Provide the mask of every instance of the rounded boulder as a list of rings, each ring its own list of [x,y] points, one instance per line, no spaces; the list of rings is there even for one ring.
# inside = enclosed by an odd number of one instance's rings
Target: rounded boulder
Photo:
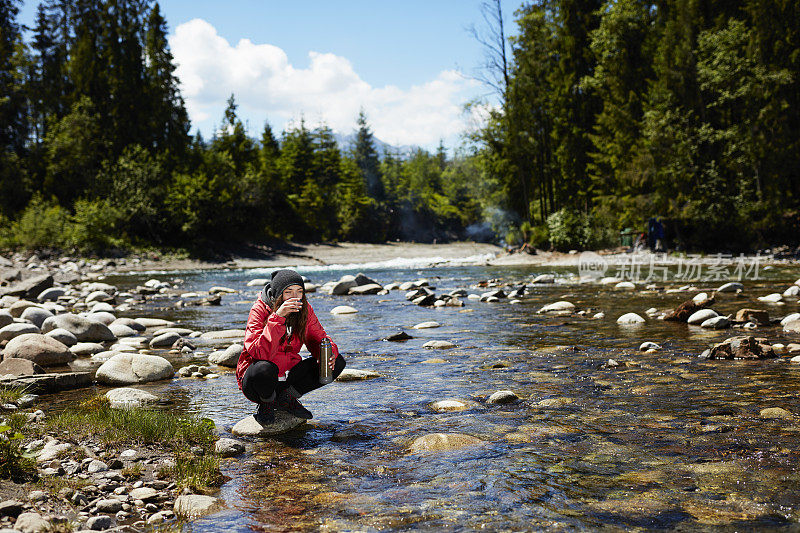
[[[244,347],[240,344],[233,344],[225,350],[213,352],[208,358],[208,362],[214,364],[227,367],[236,367],[238,363],[239,357]]]
[[[174,376],[174,369],[171,363],[162,357],[150,355],[131,353],[117,353],[101,365],[96,371],[96,380],[101,383],[110,384],[132,384],[169,379]]]
[[[106,324],[88,318],[73,314],[68,313],[49,318],[45,320],[41,329],[45,333],[61,327],[74,335],[79,342],[93,342],[112,341],[117,339]]]
[[[48,366],[65,364],[73,360],[74,356],[66,345],[49,336],[36,333],[28,333],[16,337],[7,344],[3,353],[4,359],[13,358],[25,359],[41,366]]]

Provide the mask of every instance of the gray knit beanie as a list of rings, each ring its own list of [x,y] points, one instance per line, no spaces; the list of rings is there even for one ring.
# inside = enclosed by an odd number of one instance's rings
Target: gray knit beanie
[[[286,288],[293,285],[299,285],[300,287],[304,287],[304,280],[296,271],[288,269],[282,269],[272,272],[270,281],[265,286],[264,293],[268,299],[273,300],[279,297]]]

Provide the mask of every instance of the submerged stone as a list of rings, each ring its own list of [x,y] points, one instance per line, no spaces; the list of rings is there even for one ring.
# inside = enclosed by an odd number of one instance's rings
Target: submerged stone
[[[412,442],[410,446],[410,451],[415,454],[429,452],[437,452],[454,450],[468,446],[473,446],[485,443],[480,439],[469,435],[457,433],[433,433],[419,437]]]

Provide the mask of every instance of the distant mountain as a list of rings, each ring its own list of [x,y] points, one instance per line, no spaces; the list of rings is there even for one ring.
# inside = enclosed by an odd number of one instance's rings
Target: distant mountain
[[[382,159],[386,151],[398,154],[402,158],[407,158],[420,147],[408,145],[394,146],[379,139],[373,135],[375,148],[380,158]],[[342,152],[349,152],[354,148],[357,137],[357,131],[354,131],[349,134],[335,133],[334,136]]]

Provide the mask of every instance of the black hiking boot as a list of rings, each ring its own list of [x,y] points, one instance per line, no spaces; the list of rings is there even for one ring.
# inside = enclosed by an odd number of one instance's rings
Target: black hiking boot
[[[311,412],[303,406],[295,396],[287,390],[283,390],[278,396],[275,403],[277,408],[282,410],[295,417],[305,419],[307,420],[312,418],[313,416]]]
[[[270,402],[260,403],[257,412],[254,416],[255,420],[261,425],[263,426],[271,424],[275,421],[274,406],[274,402]]]

